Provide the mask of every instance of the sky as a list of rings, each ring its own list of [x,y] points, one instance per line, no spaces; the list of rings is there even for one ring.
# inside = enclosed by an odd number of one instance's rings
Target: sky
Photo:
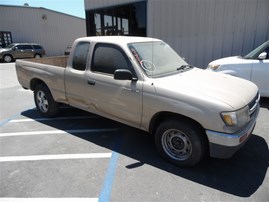
[[[26,3],[28,3],[30,7],[41,7],[52,10],[83,18],[85,19],[85,13],[84,0],[0,0],[0,5],[11,5],[22,6]]]

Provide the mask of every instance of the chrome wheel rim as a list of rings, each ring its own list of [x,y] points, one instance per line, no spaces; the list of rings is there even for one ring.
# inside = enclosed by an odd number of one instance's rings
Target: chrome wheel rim
[[[41,58],[40,55],[35,55],[35,58]]]
[[[185,160],[189,158],[191,156],[192,152],[192,145],[190,140],[187,135],[180,131],[175,129],[171,129],[164,132],[162,138],[162,145],[164,150],[167,155],[176,160]]]
[[[37,94],[36,99],[38,107],[41,111],[45,113],[47,112],[49,107],[48,102],[48,101],[44,92],[40,91],[38,91]]]

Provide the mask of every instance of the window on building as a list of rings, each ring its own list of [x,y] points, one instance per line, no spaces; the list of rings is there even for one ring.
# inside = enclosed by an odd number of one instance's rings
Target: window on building
[[[86,11],[87,33],[88,36],[115,35],[139,36],[146,36],[146,1],[124,5],[112,7]]]
[[[75,50],[73,58],[73,66],[72,64],[73,69],[84,71],[86,69],[87,59],[89,49],[90,45],[88,42],[82,42],[78,43],[75,49]]]

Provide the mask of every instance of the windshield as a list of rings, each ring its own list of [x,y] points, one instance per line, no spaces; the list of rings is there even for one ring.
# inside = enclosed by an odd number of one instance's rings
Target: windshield
[[[167,44],[161,41],[157,41],[152,42],[148,42],[134,43],[128,44],[128,46],[133,55],[140,66],[147,75],[147,76],[151,77],[155,77],[162,76],[166,74],[175,73],[177,73],[180,67],[184,66],[183,70],[188,65],[171,47]]]
[[[249,53],[245,56],[243,57],[246,59],[257,59],[257,58],[261,52],[262,53],[268,46],[269,48],[269,41],[267,41],[261,45]]]

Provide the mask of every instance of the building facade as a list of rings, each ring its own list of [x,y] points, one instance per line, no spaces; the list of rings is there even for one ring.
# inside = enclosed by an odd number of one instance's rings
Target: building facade
[[[244,55],[269,39],[269,0],[236,0],[232,1],[222,0],[101,0],[85,0],[87,36],[104,35],[117,35],[144,36],[160,38],[169,44],[189,63],[204,68],[207,66],[208,62],[218,58],[235,55]]]
[[[73,16],[42,8],[38,8],[26,6],[10,6],[0,5],[0,31],[7,31],[11,33],[13,42],[27,42],[38,43],[42,45],[46,51],[46,56],[50,56],[63,55],[65,50],[68,45],[72,45],[73,41],[77,38],[86,36],[86,30],[85,19],[80,18]]]

